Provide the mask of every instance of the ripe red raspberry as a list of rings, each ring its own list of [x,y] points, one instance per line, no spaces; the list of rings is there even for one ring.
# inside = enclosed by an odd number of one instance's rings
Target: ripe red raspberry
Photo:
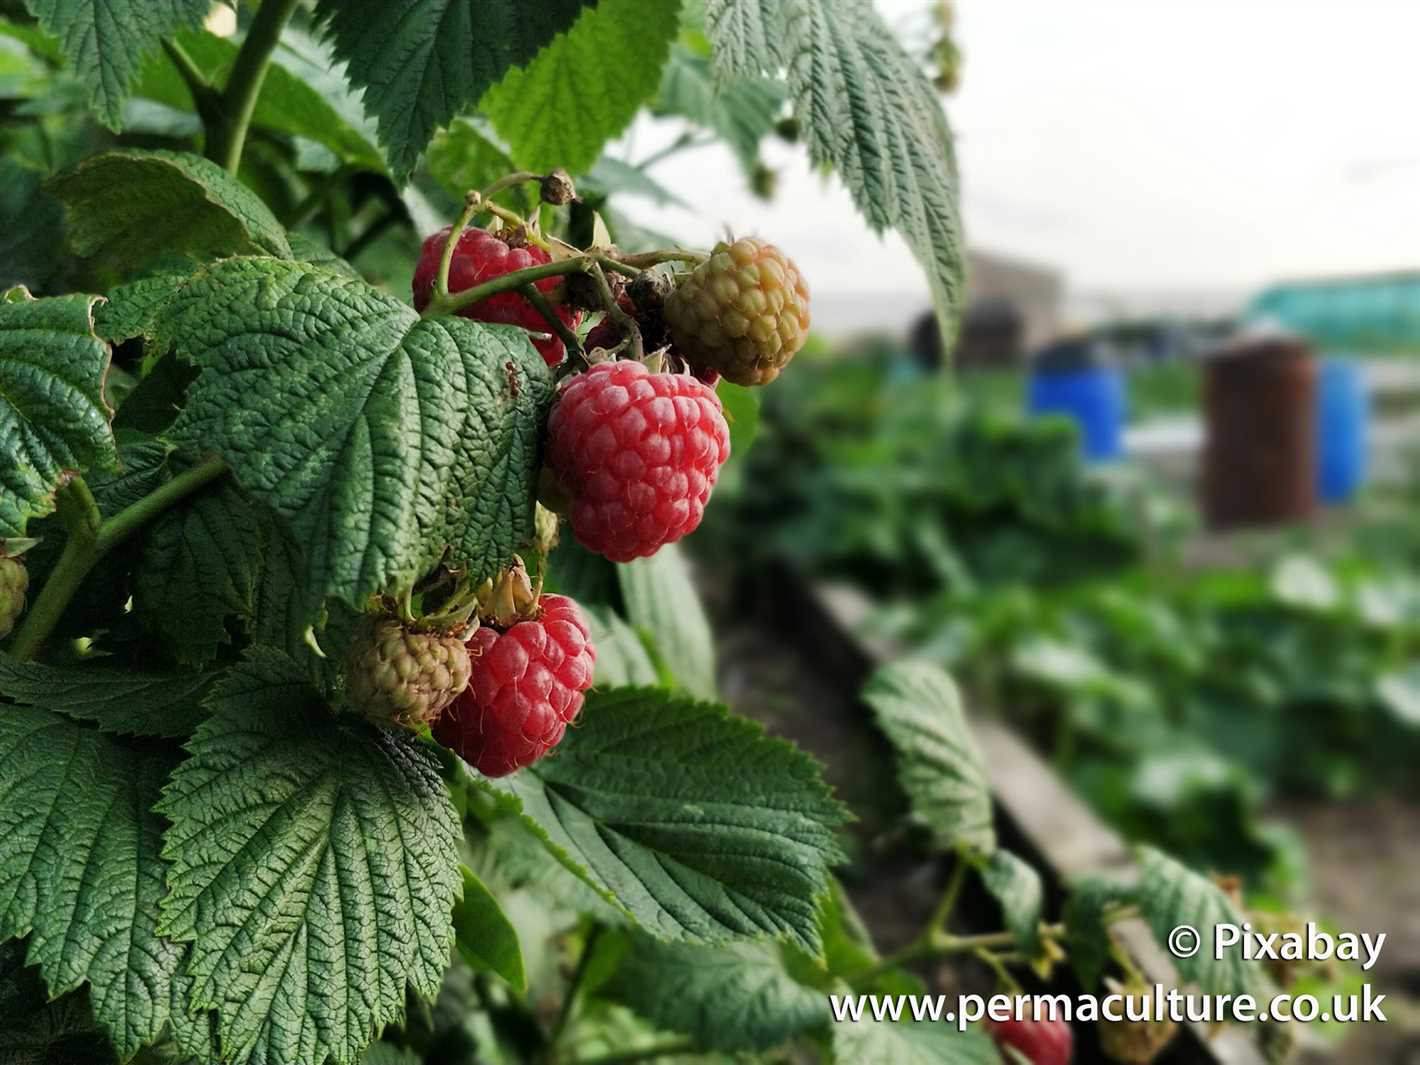
[[[566,384],[548,420],[547,464],[570,503],[568,516],[574,533],[584,547],[620,563],[653,554],[664,544],[678,540],[698,527],[720,468],[730,454],[729,431],[716,393],[688,374],[650,373],[645,366],[632,360],[598,364]]]
[[[1017,1051],[1032,1065],[1071,1065],[1073,1058],[1073,1031],[1064,1020],[1035,1021],[1027,1019],[1013,1020],[1000,1023],[987,1022],[986,1027],[999,1048],[1010,1047]]]
[[[550,262],[549,254],[534,246],[511,247],[496,235],[478,228],[468,228],[460,237],[450,264],[449,291],[455,294],[503,274]],[[458,312],[462,316],[478,321],[518,325],[533,332],[548,333],[550,326],[526,298],[514,291],[489,297]],[[424,240],[413,279],[414,307],[421,312],[430,301],[440,261],[451,227],[446,227]],[[559,364],[565,358],[565,344],[554,335],[544,339],[534,339],[533,343],[550,367]],[[581,313],[558,306],[555,313],[571,329],[581,321]],[[539,290],[547,292],[557,288],[559,278],[548,278],[534,283]]]
[[[581,710],[585,691],[591,686],[596,655],[586,624],[574,600],[549,593],[540,597],[540,615],[534,620],[521,621],[502,632],[485,623],[468,643],[473,665],[471,683],[434,725],[434,737],[488,777],[501,777],[538,760],[561,740],[565,730]]]
[[[676,347],[692,364],[717,371],[736,385],[763,385],[774,379],[806,341],[810,322],[809,292],[795,265],[777,247],[749,237],[717,244],[710,257],[693,270],[666,299],[663,313]]]

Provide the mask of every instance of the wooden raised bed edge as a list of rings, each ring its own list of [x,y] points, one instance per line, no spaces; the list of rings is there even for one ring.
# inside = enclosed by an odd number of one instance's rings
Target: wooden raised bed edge
[[[1048,897],[1058,901],[1069,881],[1091,873],[1127,873],[1136,866],[1124,840],[1094,814],[1018,734],[1001,720],[968,714],[984,761],[1001,834],[1012,850],[1031,861],[1044,877]],[[903,649],[871,633],[864,623],[874,609],[870,600],[852,584],[811,581],[787,566],[779,590],[785,625],[840,682],[856,692],[875,668],[904,655]],[[1181,1065],[1266,1065],[1256,1044],[1251,1026],[1227,1025],[1215,1031],[1202,1024],[1186,1025],[1166,1058]],[[1138,919],[1116,925],[1117,938],[1148,979],[1166,987],[1179,987],[1178,972],[1145,923]],[[1298,1025],[1299,1044],[1294,1065],[1323,1065],[1334,1060],[1326,1046]]]

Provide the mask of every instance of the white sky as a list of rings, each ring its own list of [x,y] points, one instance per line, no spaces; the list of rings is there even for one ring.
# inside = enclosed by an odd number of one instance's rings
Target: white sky
[[[971,245],[1037,260],[1063,269],[1075,290],[1250,290],[1278,277],[1420,266],[1420,2],[1409,0],[959,0],[959,40],[965,54],[963,87],[946,105],[958,138],[965,220]],[[898,239],[872,237],[841,189],[811,173],[801,152],[771,150],[782,167],[779,198],[769,206],[750,197],[728,153],[716,146],[667,160],[655,173],[691,203],[694,211],[637,209],[637,216],[690,242],[704,243],[726,224],[773,238],[799,261],[812,285],[824,293],[925,293],[925,286]],[[878,9],[896,25],[908,25],[926,0],[878,0]],[[633,156],[643,156],[655,145],[657,131],[642,126],[635,132]]]

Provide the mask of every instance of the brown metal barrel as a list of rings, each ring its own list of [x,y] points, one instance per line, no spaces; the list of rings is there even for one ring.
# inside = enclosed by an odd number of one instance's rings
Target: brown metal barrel
[[[1203,509],[1210,528],[1289,523],[1308,517],[1317,507],[1315,456],[1316,365],[1306,342],[1295,337],[1269,336],[1236,340],[1205,359],[1204,394],[1205,439],[1202,458],[1201,487]]]

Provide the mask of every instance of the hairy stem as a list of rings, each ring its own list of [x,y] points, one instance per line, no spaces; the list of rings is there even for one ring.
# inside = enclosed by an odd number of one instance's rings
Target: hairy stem
[[[640,360],[644,357],[643,339],[638,325],[634,319],[621,308],[611,289],[605,273],[600,264],[594,261],[591,266],[590,272],[597,285],[598,292],[608,314],[630,339],[630,354],[633,359]]]
[[[217,121],[208,122],[206,155],[233,175],[237,172],[246,138],[271,58],[282,31],[298,4],[298,0],[263,0],[240,48],[221,96]]]
[[[576,334],[562,319],[548,300],[532,283],[523,286],[520,291],[544,319],[552,330],[563,342],[570,354],[581,350],[581,343]]]
[[[431,307],[449,298],[448,278],[455,249],[462,235],[479,209],[481,198],[478,193],[469,193],[466,198],[464,207],[451,228],[444,244],[429,306]]]
[[[441,294],[436,291],[422,315],[426,318],[454,313],[494,295],[519,289],[525,285],[542,279],[589,271],[590,261],[585,255],[567,258],[500,275],[478,285],[454,294]]]
[[[518,171],[507,175],[495,181],[481,192],[481,199],[486,201],[509,188],[521,183],[529,181],[541,181],[542,175],[529,171]]]
[[[212,458],[180,474],[147,496],[110,518],[100,522],[93,498],[82,478],[75,478],[66,488],[66,499],[61,501],[61,512],[68,534],[62,553],[27,615],[10,648],[11,655],[21,660],[31,660],[38,654],[87,574],[113,548],[170,507],[227,471],[226,464],[221,459]]]

